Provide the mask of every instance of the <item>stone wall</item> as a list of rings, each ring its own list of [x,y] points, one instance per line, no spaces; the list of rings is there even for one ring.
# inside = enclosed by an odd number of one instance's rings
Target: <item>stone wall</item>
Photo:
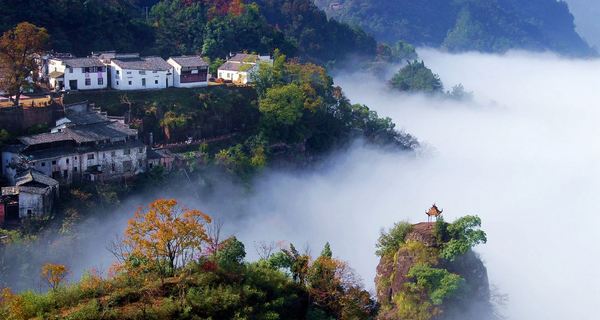
[[[57,119],[63,116],[64,113],[61,106],[57,104],[51,104],[50,106],[44,107],[25,107],[21,106],[17,107],[8,107],[0,108],[0,128],[5,129],[14,135],[18,135],[24,133],[26,129],[36,125],[47,125],[48,127],[52,127]]]

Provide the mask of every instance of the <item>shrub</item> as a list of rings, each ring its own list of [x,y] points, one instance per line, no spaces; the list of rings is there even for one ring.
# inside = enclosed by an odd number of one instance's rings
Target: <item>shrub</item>
[[[414,283],[407,283],[410,289],[415,292],[423,291],[427,292],[429,298],[434,305],[441,305],[445,299],[453,295],[459,289],[463,282],[463,278],[456,274],[451,273],[445,269],[434,268],[424,264],[417,264],[409,270],[408,276],[414,279]]]
[[[76,311],[65,317],[65,320],[95,320],[103,318],[102,314],[101,307],[97,300],[94,299],[83,305]]]
[[[406,235],[411,231],[412,225],[407,222],[401,222],[395,224],[387,233],[382,230],[380,236],[376,245],[376,253],[378,256],[382,256],[395,253],[399,249],[400,245],[404,243]]]
[[[140,300],[141,296],[140,292],[135,288],[131,287],[126,287],[121,289],[116,290],[109,296],[108,303],[109,306],[121,306],[129,303],[136,302]]]
[[[394,76],[390,81],[390,85],[391,87],[400,91],[413,92],[436,93],[441,93],[443,90],[443,85],[438,75],[433,73],[430,69],[426,67],[423,61],[414,61],[409,63],[399,71]]]
[[[466,216],[459,219],[447,226],[447,233],[450,240],[444,244],[441,254],[442,258],[452,261],[458,256],[465,254],[469,250],[476,245],[487,242],[487,237],[484,231],[480,230],[481,220],[478,216]]]

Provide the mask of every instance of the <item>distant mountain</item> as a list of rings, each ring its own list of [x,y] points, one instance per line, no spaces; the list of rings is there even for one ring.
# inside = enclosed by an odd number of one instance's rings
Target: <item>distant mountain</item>
[[[566,0],[575,18],[575,24],[578,32],[592,45],[600,49],[600,18],[600,1],[596,0]]]
[[[404,40],[420,46],[440,47],[453,51],[477,50],[487,52],[502,52],[515,48],[534,50],[549,50],[568,55],[590,55],[595,53],[575,30],[574,19],[565,2],[552,0],[416,0],[315,0],[316,5],[325,10],[329,17],[360,27],[380,41],[389,42]]]

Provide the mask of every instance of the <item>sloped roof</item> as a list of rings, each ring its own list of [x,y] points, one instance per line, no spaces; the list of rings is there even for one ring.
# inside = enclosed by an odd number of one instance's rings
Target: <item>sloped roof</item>
[[[36,182],[44,185],[51,186],[56,186],[60,183],[52,178],[47,176],[36,170],[32,169],[28,169],[16,176],[15,181],[16,179],[15,185],[20,186],[32,182]]]
[[[136,70],[166,71],[170,70],[171,66],[163,59],[160,57],[139,57],[141,58],[121,59],[115,59],[111,61],[123,69]]]
[[[255,63],[259,60],[259,56],[255,54],[237,53],[232,57],[227,60],[229,61],[236,62],[251,63]]]
[[[207,67],[208,63],[200,56],[178,56],[176,57],[171,57],[170,59],[172,60],[180,66],[183,67]]]
[[[43,133],[34,135],[18,137],[18,140],[25,145],[33,145],[56,142],[72,140],[71,136],[65,132],[59,132],[57,133]]]
[[[35,135],[18,137],[18,140],[26,146],[65,141],[74,141],[78,143],[91,142],[117,138],[137,135],[137,130],[129,128],[130,127],[117,121],[105,121],[103,122],[95,123],[84,125],[78,125],[65,128],[62,132],[52,133],[44,133]]]
[[[104,66],[104,65],[100,59],[96,57],[89,57],[85,58],[76,58],[56,59],[63,61],[67,66],[76,68],[83,67],[95,67]]]
[[[99,123],[82,126],[77,126],[65,129],[65,131],[72,136],[75,141],[79,143],[97,141],[130,136],[137,135],[137,130],[130,128],[126,125],[116,121],[113,121],[109,123]]]
[[[219,72],[220,70],[229,71],[242,71],[242,69],[247,69],[248,67],[248,65],[240,63],[237,63],[228,61],[226,62],[218,68]],[[243,70],[246,71],[248,70]]]
[[[90,111],[84,112],[71,111],[67,110],[66,113],[66,117],[72,124],[81,125],[85,125],[105,122],[109,121],[107,117],[97,112]]]

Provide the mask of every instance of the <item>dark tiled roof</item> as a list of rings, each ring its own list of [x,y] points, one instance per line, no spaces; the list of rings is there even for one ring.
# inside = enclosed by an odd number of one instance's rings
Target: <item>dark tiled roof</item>
[[[17,138],[20,142],[26,145],[34,145],[48,143],[56,142],[73,140],[71,136],[65,132],[59,132],[57,133],[45,133],[27,136],[24,136]]]
[[[52,133],[44,133],[35,135],[19,137],[18,140],[22,143],[28,146],[49,143],[67,141],[74,141],[78,143],[92,142],[137,135],[137,130],[130,128],[126,125],[116,121],[112,121],[110,122],[104,122],[85,125],[78,125],[65,128],[62,132]]]
[[[207,67],[208,63],[200,56],[179,56],[177,57],[171,57],[172,60],[182,67]]]
[[[36,182],[44,185],[51,186],[57,186],[59,183],[55,180],[47,176],[36,170],[32,169],[29,169],[24,171],[15,177],[15,185],[20,186],[32,182]]]
[[[242,66],[246,66],[243,68],[248,68],[247,65],[241,63],[237,63],[228,61],[229,62],[226,62],[218,68],[219,72],[220,70],[231,71],[240,71],[241,68],[242,70]]]
[[[85,125],[105,122],[109,121],[107,117],[97,112],[80,112],[66,111],[66,118],[70,120],[72,124],[79,125]]]
[[[104,66],[104,65],[100,59],[96,57],[90,57],[86,58],[78,58],[58,59],[63,61],[67,66],[76,68],[83,67],[87,67]]]
[[[116,121],[108,123],[99,123],[82,126],[76,126],[65,129],[66,133],[73,137],[74,140],[79,143],[99,141],[110,139],[127,137],[130,136],[137,135],[137,130],[130,128],[126,125]]]
[[[237,53],[232,57],[229,59],[228,60],[228,61],[239,62],[251,63],[255,63],[259,60],[259,56],[254,54]]]
[[[170,70],[171,66],[163,59],[159,57],[140,57],[142,58],[122,59],[114,59],[113,61],[115,64],[123,69],[136,70],[166,71]]]

